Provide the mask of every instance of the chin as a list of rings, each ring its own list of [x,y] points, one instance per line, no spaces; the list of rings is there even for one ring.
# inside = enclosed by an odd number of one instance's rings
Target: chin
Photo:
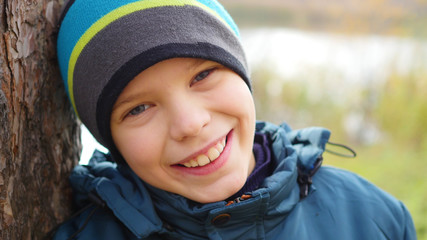
[[[240,190],[244,185],[246,181],[246,177],[243,181],[236,182],[233,182],[233,189],[228,187],[232,185],[230,184],[226,184],[226,187],[220,187],[222,186],[214,187],[216,188],[212,191],[204,193],[202,196],[198,196],[186,197],[194,201],[204,204],[216,202],[220,201],[224,201],[232,196]],[[218,193],[218,191],[222,191],[222,194]],[[228,191],[224,192],[225,188]]]

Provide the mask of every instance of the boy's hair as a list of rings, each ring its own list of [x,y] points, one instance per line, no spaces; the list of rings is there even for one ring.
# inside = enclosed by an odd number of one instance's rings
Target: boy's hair
[[[215,61],[229,68],[241,76],[250,88],[250,83],[245,55],[239,39],[238,29],[231,17],[216,0],[70,0],[64,9],[61,20],[57,43],[58,61],[66,90],[75,111],[81,120],[99,142],[111,150],[115,148],[112,139],[110,129],[110,117],[114,103],[125,86],[138,74],[149,67],[163,60],[178,57],[200,58]]]

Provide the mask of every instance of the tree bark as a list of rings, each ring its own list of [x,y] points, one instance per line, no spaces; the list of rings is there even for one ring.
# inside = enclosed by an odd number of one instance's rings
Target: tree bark
[[[56,52],[55,48],[57,24],[63,0],[0,0],[0,159],[0,239],[42,239],[47,232],[69,215],[71,202],[67,176],[72,168],[77,164],[80,151],[80,129],[64,90],[56,61]]]

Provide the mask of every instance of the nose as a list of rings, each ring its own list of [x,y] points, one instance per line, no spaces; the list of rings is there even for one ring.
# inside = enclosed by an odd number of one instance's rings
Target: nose
[[[170,115],[170,134],[172,138],[178,141],[181,141],[187,138],[192,137],[199,135],[203,128],[207,126],[210,122],[211,118],[209,111],[201,102],[198,102],[194,99],[186,98],[184,99],[176,100],[172,106],[171,104]]]

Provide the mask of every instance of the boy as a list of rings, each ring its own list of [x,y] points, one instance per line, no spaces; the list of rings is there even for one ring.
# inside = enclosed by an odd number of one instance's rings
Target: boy
[[[216,0],[76,0],[68,3],[64,12],[58,39],[58,58],[62,74],[71,102],[79,117],[99,142],[109,149],[110,154],[95,153],[89,166],[77,166],[70,177],[75,194],[76,205],[83,209],[58,229],[55,239],[327,239],[415,239],[414,227],[410,216],[403,204],[359,177],[345,171],[321,166],[323,152],[329,137],[329,131],[316,127],[293,132],[287,125],[276,126],[263,122],[255,122],[255,113],[245,56],[239,41],[238,30],[231,18]]]

